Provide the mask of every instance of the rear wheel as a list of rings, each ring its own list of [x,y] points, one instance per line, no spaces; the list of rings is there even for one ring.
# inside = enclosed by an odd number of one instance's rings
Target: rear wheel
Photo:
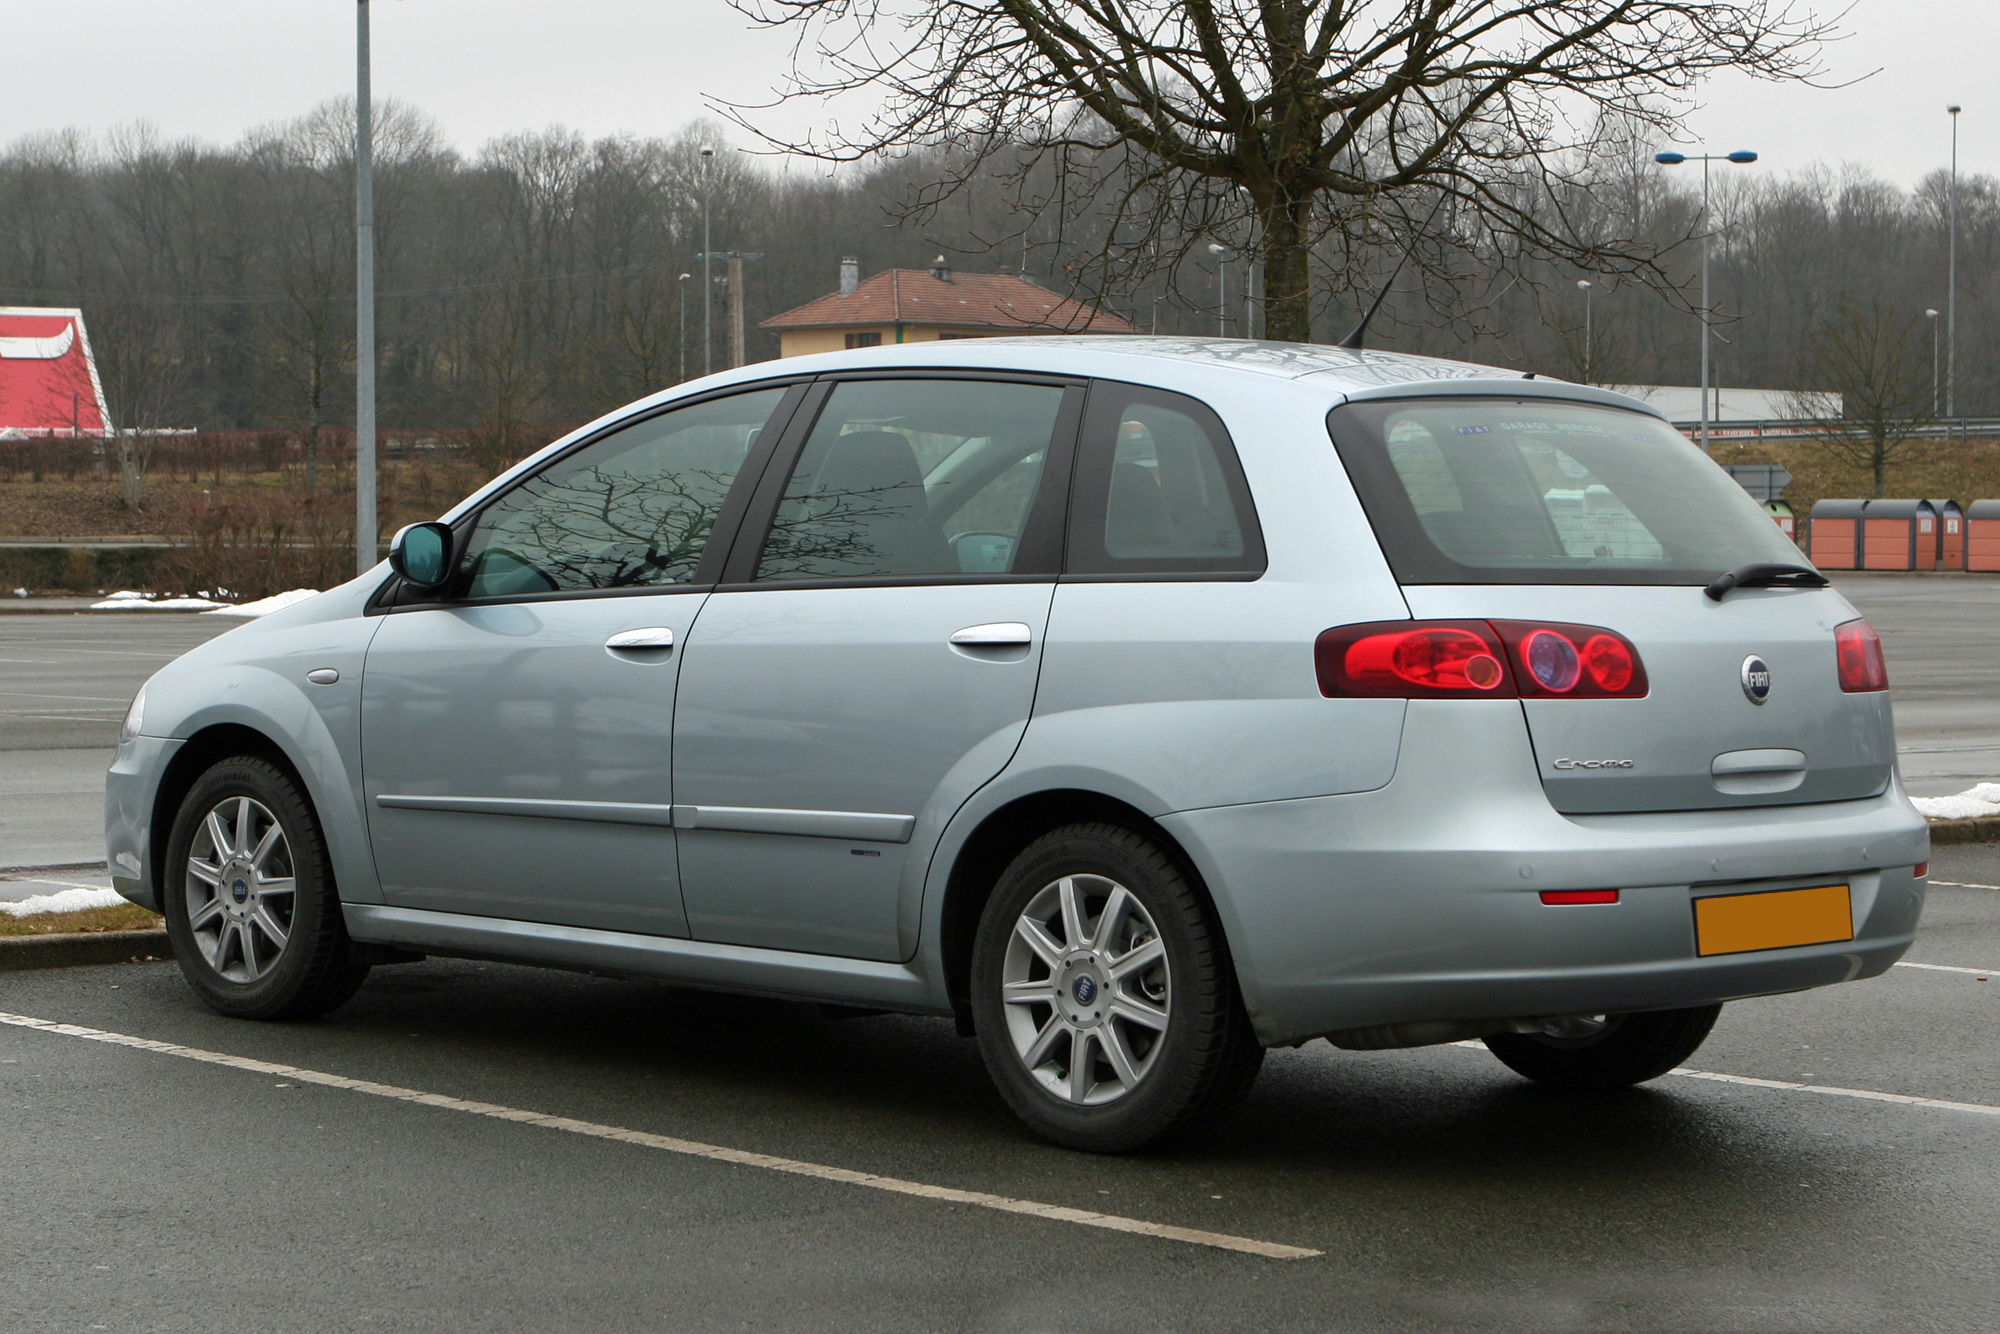
[[[1721,1010],[1720,1004],[1686,1009],[1583,1017],[1554,1022],[1547,1032],[1531,1034],[1499,1034],[1485,1038],[1485,1044],[1503,1063],[1527,1078],[1556,1087],[1580,1091],[1605,1090],[1645,1082],[1668,1073],[1694,1053],[1709,1034]]]
[[[322,1014],[349,999],[367,975],[369,965],[345,931],[323,835],[309,801],[289,774],[261,756],[236,756],[213,765],[190,788],[177,815],[162,872],[162,908],[179,967],[201,998],[220,1013],[249,1018],[289,1018]]]
[[[982,1055],[1001,1094],[1026,1124],[1054,1142],[1091,1151],[1122,1152],[1197,1130],[1239,1102],[1253,1082],[1264,1057],[1243,1010],[1225,944],[1199,893],[1162,849],[1130,829],[1090,823],[1051,831],[1025,849],[1002,876],[981,917],[971,969],[972,1003]]]

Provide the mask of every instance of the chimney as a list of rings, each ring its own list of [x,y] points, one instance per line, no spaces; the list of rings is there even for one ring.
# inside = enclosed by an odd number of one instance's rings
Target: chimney
[[[929,271],[931,276],[942,281],[952,282],[951,270],[945,256],[941,254],[934,259],[933,264]]]
[[[839,292],[841,296],[851,296],[859,285],[859,261],[853,257],[842,257],[839,270],[840,276]]]

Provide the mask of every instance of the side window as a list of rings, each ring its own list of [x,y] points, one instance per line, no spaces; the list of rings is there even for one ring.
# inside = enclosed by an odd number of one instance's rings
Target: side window
[[[1073,573],[1241,572],[1262,570],[1265,557],[1250,498],[1232,447],[1219,420],[1203,405],[1180,394],[1101,381],[1093,386],[1080,449],[1075,499],[1070,519],[1067,569]]]
[[[675,585],[692,581],[719,511],[751,447],[787,392],[777,387],[693,405],[634,423],[559,459],[499,497],[479,515],[461,564],[464,596],[477,598],[547,592]]]
[[[1060,386],[1006,382],[915,379],[849,381],[838,384],[829,396],[793,468],[755,571],[757,581],[1014,573],[1026,526],[1042,486],[1065,391]]]

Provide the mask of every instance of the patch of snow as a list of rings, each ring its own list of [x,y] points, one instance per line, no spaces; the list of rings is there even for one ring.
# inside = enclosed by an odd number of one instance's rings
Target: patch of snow
[[[103,601],[91,604],[89,610],[209,611],[226,605],[205,598],[173,597],[149,600],[142,594],[121,594],[115,594]]]
[[[108,599],[116,601],[125,600],[151,600],[151,595],[143,592],[131,590],[118,590],[108,595]]]
[[[42,914],[75,912],[121,905],[127,901],[115,889],[71,887],[53,894],[33,896],[19,901],[0,901],[0,911],[16,918]]]
[[[1959,794],[1933,798],[1912,798],[1913,804],[1920,813],[1931,819],[1960,819],[2000,815],[2000,783],[1989,782],[1979,784]]]
[[[246,604],[218,606],[203,614],[230,617],[260,617],[281,610],[318,595],[321,590],[305,589],[294,589]]]

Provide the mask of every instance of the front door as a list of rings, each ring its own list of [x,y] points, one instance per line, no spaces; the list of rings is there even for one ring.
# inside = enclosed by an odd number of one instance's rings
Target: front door
[[[772,471],[766,532],[746,526],[725,585],[705,602],[685,651],[675,735],[674,784],[684,898],[694,938],[877,960],[904,959],[914,946],[917,899],[931,846],[956,807],[1009,761],[1029,717],[1060,549],[1061,519],[1080,388],[1048,381],[874,378],[834,384],[790,468]]]
[[[663,935],[687,935],[672,830],[672,719],[679,658],[721,556],[709,542],[767,422],[788,393],[774,387],[678,408],[613,430],[558,459],[490,502],[462,532],[463,553],[456,582],[436,603],[393,610],[371,643],[363,678],[363,769],[371,838],[386,899],[395,906]]]

